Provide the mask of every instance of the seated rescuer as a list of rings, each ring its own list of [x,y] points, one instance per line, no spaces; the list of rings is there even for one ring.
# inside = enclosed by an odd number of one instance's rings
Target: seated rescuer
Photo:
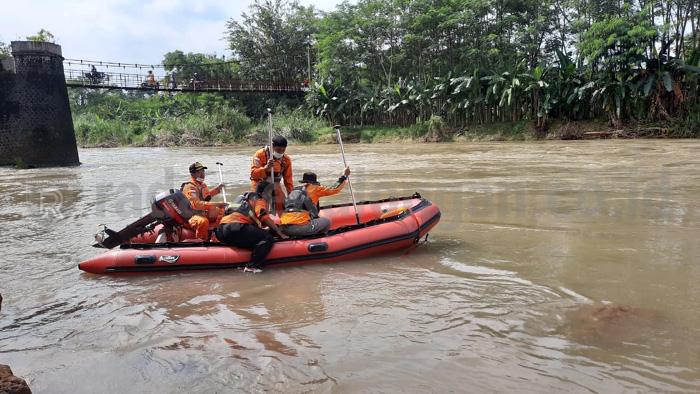
[[[276,233],[282,239],[288,238],[275,224],[268,214],[268,206],[273,186],[266,181],[259,181],[254,192],[248,192],[236,198],[235,202],[227,209],[224,216],[215,232],[216,237],[223,243],[252,251],[250,260],[243,271],[250,272],[260,272],[265,260],[273,245],[273,239],[271,232]],[[263,230],[262,226],[268,226],[270,231]]]
[[[211,202],[211,197],[218,195],[225,183],[221,183],[214,188],[209,190],[204,180],[206,167],[199,162],[195,162],[189,166],[189,171],[191,175],[191,179],[181,185],[181,190],[188,199],[192,207],[195,211],[195,215],[190,218],[187,225],[196,232],[196,237],[205,240],[209,240],[208,230],[210,222],[218,223],[221,218],[224,209],[228,204],[224,202]]]
[[[279,216],[283,209],[283,201],[286,195],[283,191],[279,183],[283,179],[287,193],[291,192],[294,186],[293,181],[291,158],[285,153],[287,145],[287,140],[282,136],[277,135],[272,140],[273,157],[270,157],[268,145],[257,151],[254,156],[251,167],[251,180],[252,190],[255,190],[256,185],[262,180],[269,180],[271,170],[274,166],[275,178],[275,210]]]
[[[282,231],[286,234],[292,236],[305,236],[328,232],[331,227],[331,220],[327,218],[318,216],[318,204],[320,197],[328,196],[338,194],[343,188],[350,173],[350,167],[345,167],[344,173],[332,187],[326,188],[319,184],[315,173],[311,172],[304,173],[303,179],[299,182],[303,184],[293,189],[284,202],[284,212],[280,217]]]

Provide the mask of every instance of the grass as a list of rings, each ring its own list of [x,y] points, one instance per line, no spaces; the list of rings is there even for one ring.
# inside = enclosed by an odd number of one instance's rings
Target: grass
[[[471,126],[464,131],[455,135],[455,140],[468,141],[516,141],[537,140],[537,132],[532,121],[528,120],[523,120],[518,122],[513,122],[495,123],[480,125],[475,125]]]
[[[155,117],[144,117],[124,122],[118,118],[102,119],[93,114],[74,115],[74,124],[76,139],[81,147],[150,146],[215,146],[235,144],[265,145],[269,138],[268,117],[252,121],[237,109],[225,107],[211,113],[200,111],[177,117],[168,115]],[[551,121],[546,130],[538,130],[532,121],[495,123],[458,128],[441,124],[442,136],[446,142],[491,141],[523,141],[543,139],[565,139],[572,127],[579,131],[607,130],[607,126],[604,120],[571,123],[564,121]],[[273,114],[273,133],[282,135],[296,144],[326,144],[337,143],[336,131],[321,119],[312,117],[300,110],[286,110]],[[380,126],[344,127],[342,131],[343,142],[354,143],[420,142],[434,141],[428,122],[408,127]],[[687,118],[675,122],[672,136],[679,138],[700,138],[700,115],[691,115]],[[433,119],[433,124],[440,119]]]
[[[182,117],[168,116],[148,117],[132,120],[123,120],[117,117],[103,119],[93,114],[86,114],[74,115],[74,127],[77,143],[83,147],[102,147],[134,145],[139,146],[169,146],[214,145],[229,144],[243,141],[251,128],[251,120],[236,109],[224,108],[210,114],[204,113],[192,114]]]
[[[691,112],[684,118],[674,118],[671,125],[671,137],[676,138],[696,138],[700,137],[700,112],[696,111],[700,108],[697,108]]]
[[[366,126],[350,128],[348,127],[341,129],[341,134],[344,142],[353,143],[379,143],[412,141],[421,137],[427,133],[427,125],[414,125],[407,128],[403,128],[396,126]],[[334,129],[327,127],[317,132],[317,142],[336,142],[336,133]]]

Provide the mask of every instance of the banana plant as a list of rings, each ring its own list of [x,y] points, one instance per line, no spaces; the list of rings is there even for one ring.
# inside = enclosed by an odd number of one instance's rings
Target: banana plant
[[[372,122],[371,123],[377,124],[379,119],[379,103],[381,99],[381,89],[370,86],[359,86],[359,91],[355,94],[360,106],[360,124],[363,125],[365,121],[371,118]]]
[[[476,111],[476,106],[484,102],[485,97],[482,93],[481,84],[481,80],[479,77],[480,71],[476,68],[471,75],[466,75],[454,78],[450,82],[453,87],[451,94],[454,96],[455,110],[461,110],[465,115],[465,126],[467,126],[471,114]]]
[[[583,118],[585,114],[587,98],[590,90],[596,85],[592,82],[587,82],[585,77],[576,67],[573,61],[565,54],[561,50],[557,49],[556,51],[559,62],[557,72],[556,89],[553,90],[558,92],[558,116],[565,116],[571,119],[576,119]]]
[[[348,103],[348,98],[346,93],[340,84],[323,79],[319,82],[316,82],[314,88],[309,96],[307,96],[307,101],[314,110],[317,115],[327,119],[330,126],[337,124],[343,117],[344,106]]]
[[[618,127],[620,126],[624,115],[623,111],[630,93],[634,88],[634,84],[629,77],[625,78],[619,73],[613,76],[609,74],[607,77],[597,82],[597,88],[593,93],[591,99],[591,103],[600,103],[612,122],[613,126]]]
[[[688,80],[688,76],[700,73],[700,68],[693,65],[688,65],[680,59],[674,59],[668,60],[667,54],[670,44],[665,41],[659,50],[653,48],[654,58],[642,58],[645,67],[640,69],[633,77],[634,82],[632,90],[648,101],[647,107],[649,119],[664,118],[669,120],[674,112],[685,99],[686,95],[683,91],[682,81]],[[689,61],[694,61],[691,55]]]
[[[384,98],[379,104],[380,107],[384,107],[389,114],[395,114],[397,124],[403,127],[408,126],[415,116],[415,108],[411,100],[410,101],[412,87],[406,84],[405,79],[399,77],[399,80],[395,83],[393,88],[389,89],[385,89],[382,93]]]
[[[429,100],[432,114],[445,118],[449,111],[451,102],[450,97],[451,89],[450,82],[454,71],[449,70],[446,75],[439,77],[434,77],[434,85],[430,88],[426,88],[426,94],[429,94]]]
[[[525,92],[532,92],[531,107],[537,119],[537,126],[540,127],[544,126],[548,117],[549,110],[552,108],[552,104],[556,101],[552,96],[548,90],[549,86],[550,86],[546,79],[548,73],[551,68],[552,67],[541,65],[535,67],[530,76]]]

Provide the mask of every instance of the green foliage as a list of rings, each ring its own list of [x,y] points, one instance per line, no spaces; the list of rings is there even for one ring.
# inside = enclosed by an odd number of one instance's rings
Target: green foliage
[[[330,127],[344,120],[344,108],[349,102],[349,96],[339,82],[335,82],[331,80],[322,80],[316,84],[306,98],[308,104],[316,115],[327,120]]]
[[[43,42],[55,43],[55,38],[52,33],[49,32],[49,31],[42,28],[37,34],[36,36],[27,36],[26,38],[28,41]]]
[[[137,96],[124,93],[107,93],[91,91],[71,91],[71,104],[74,115],[74,126],[78,143],[84,146],[155,145],[201,145],[224,144],[244,141],[252,122],[233,102],[215,94],[199,94],[155,95],[145,99]]]
[[[11,49],[10,45],[0,41],[0,59],[6,59],[11,58]]]
[[[296,1],[287,2],[282,0],[261,0],[249,5],[249,13],[243,13],[242,22],[232,19],[227,22],[227,39],[235,58],[240,64],[240,74],[243,79],[287,81],[302,81],[308,77],[308,59],[311,40],[316,31],[316,19],[313,7],[303,7]]]
[[[22,158],[18,157],[14,159],[15,166],[19,169],[25,169],[29,167],[27,165]]]
[[[385,127],[369,127],[365,126],[354,129],[353,131],[357,133],[359,137],[359,142],[369,143],[386,142],[391,142],[414,139],[422,135],[427,131],[425,126],[416,126],[406,129],[397,126]],[[343,140],[345,143],[346,139],[344,136]]]
[[[671,128],[671,136],[675,138],[700,138],[700,108],[694,107],[686,117],[678,117],[673,120]]]
[[[320,13],[293,0],[256,0],[241,19],[227,22],[226,37],[234,58],[172,51],[165,55],[165,67],[188,79],[195,71],[204,79],[249,79],[300,82],[312,76],[305,97],[252,93],[229,98],[211,95],[156,95],[145,99],[120,93],[99,94],[83,92],[73,102],[74,111],[93,115],[85,118],[96,124],[120,122],[101,137],[147,144],[224,143],[267,140],[267,108],[275,108],[275,130],[298,143],[325,139],[336,123],[356,129],[358,142],[408,138],[442,140],[427,130],[441,118],[446,140],[456,134],[469,134],[493,124],[516,126],[486,134],[485,138],[530,138],[536,132],[544,136],[549,125],[605,118],[616,127],[631,121],[669,120],[685,116],[700,103],[699,82],[700,54],[697,23],[687,23],[697,12],[695,3],[684,0],[673,2],[615,2],[464,0],[363,0],[340,3],[333,12]],[[694,123],[692,114],[687,123],[677,123],[676,130],[684,130]]]
[[[239,66],[232,62],[226,62],[225,57],[218,58],[216,55],[212,55],[197,53],[183,53],[182,51],[176,50],[176,51],[165,53],[163,61],[164,69],[170,73],[174,73],[178,86],[183,80],[188,81],[197,73],[200,80],[231,80],[240,79],[239,72]]]
[[[325,127],[325,123],[320,119],[315,117],[309,116],[308,112],[301,108],[290,111],[286,110],[279,112],[274,115],[274,121],[275,129],[281,130],[280,134],[292,141],[299,143],[308,143],[313,141],[314,137],[314,132]]]
[[[432,115],[428,122],[428,131],[429,135],[426,139],[433,142],[441,142],[445,140],[445,133],[444,135],[445,123],[441,117]]]

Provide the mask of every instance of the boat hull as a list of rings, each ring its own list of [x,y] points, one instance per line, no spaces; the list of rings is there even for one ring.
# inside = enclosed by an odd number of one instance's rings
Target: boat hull
[[[362,224],[357,225],[353,206],[349,204],[321,208],[321,215],[333,219],[334,228],[328,235],[312,238],[277,240],[266,260],[265,267],[269,267],[316,263],[324,263],[352,259],[409,248],[425,235],[439,222],[440,214],[438,207],[426,200],[416,195],[410,197],[358,203],[358,211]],[[182,242],[178,243],[133,243],[120,246],[80,263],[79,268],[84,271],[99,274],[128,274],[238,268],[244,267],[250,258],[250,251],[213,242]]]

